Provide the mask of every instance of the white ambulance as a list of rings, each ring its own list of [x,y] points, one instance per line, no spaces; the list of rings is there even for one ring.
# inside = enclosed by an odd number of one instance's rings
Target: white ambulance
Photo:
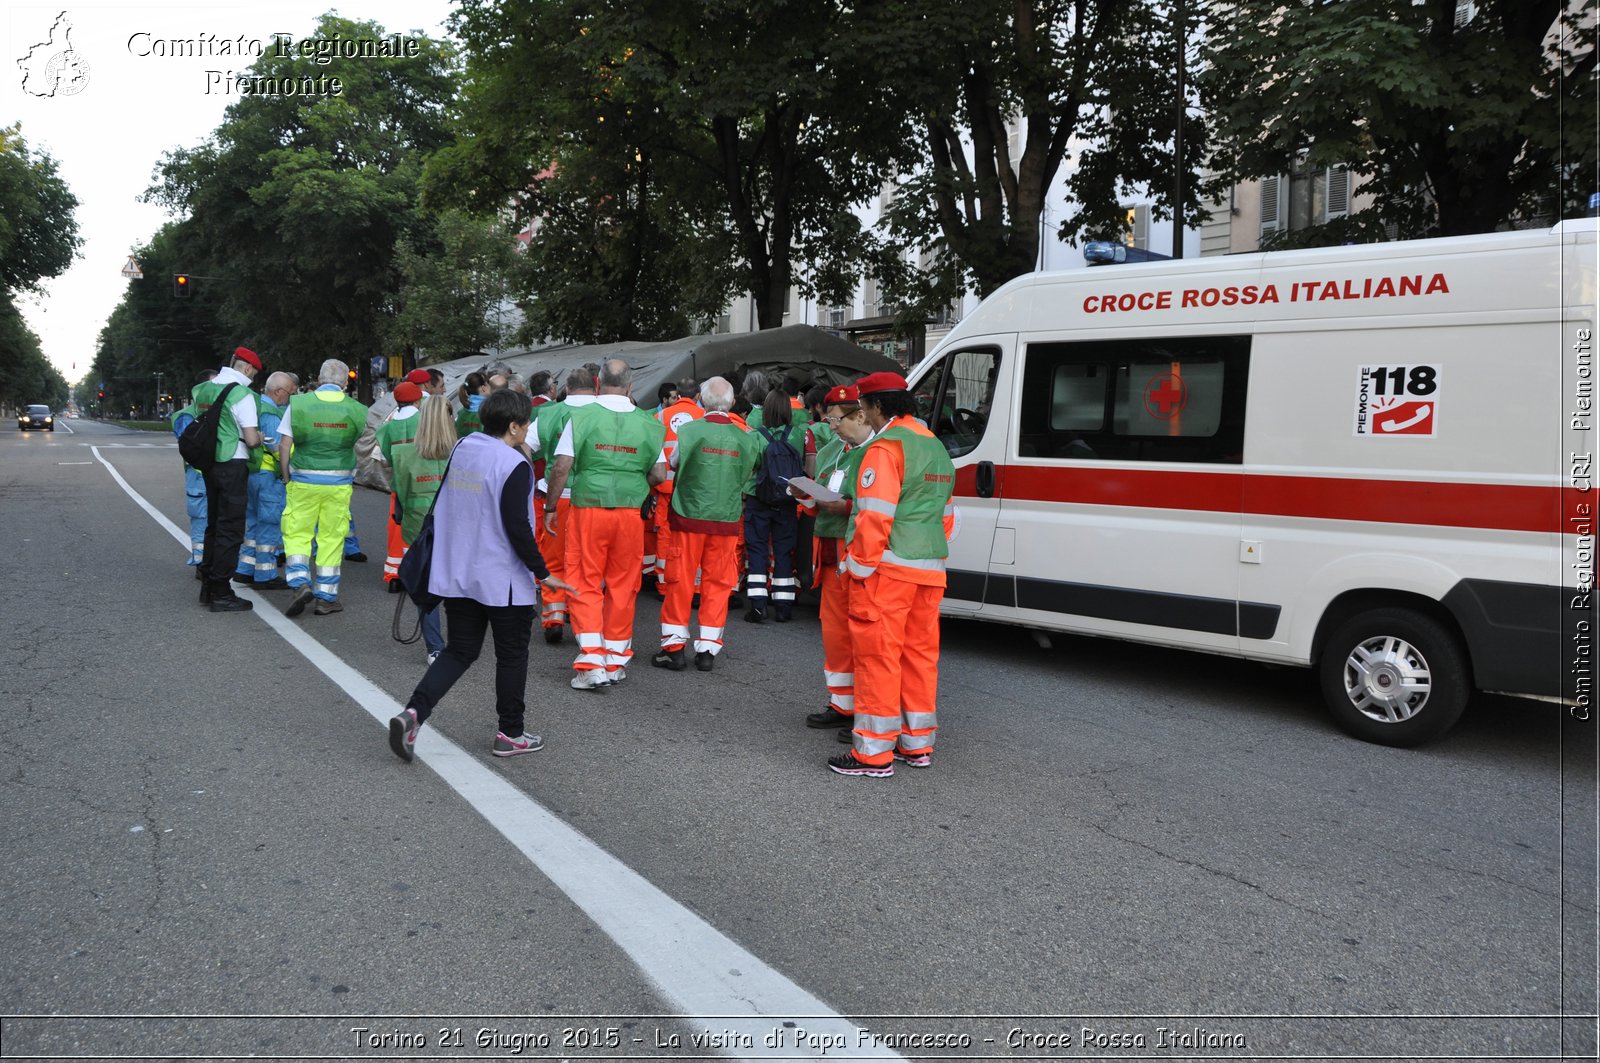
[[[921,412],[957,464],[957,526],[949,558],[944,614],[1316,667],[1333,717],[1353,735],[1390,745],[1416,745],[1453,726],[1473,689],[1565,700],[1581,714],[1589,710],[1595,505],[1589,462],[1596,449],[1591,344],[1596,322],[1597,222],[1590,218],[1532,232],[1093,268],[1022,276],[984,301],[917,366],[910,380]]]

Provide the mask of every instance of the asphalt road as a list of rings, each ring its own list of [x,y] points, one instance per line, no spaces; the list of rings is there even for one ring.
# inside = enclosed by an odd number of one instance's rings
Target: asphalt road
[[[266,594],[256,614],[212,614],[198,606],[186,550],[129,492],[184,529],[182,472],[170,438],[69,419],[56,434],[0,429],[0,545],[7,595],[0,613],[0,790],[5,826],[0,900],[0,1057],[517,1058],[853,1057],[888,1047],[915,1058],[1298,1057],[1594,1058],[1596,1040],[1596,732],[1552,706],[1481,696],[1445,740],[1410,752],[1357,743],[1330,727],[1308,673],[1109,641],[1058,637],[1047,651],[1018,629],[947,620],[941,669],[941,727],[934,767],[881,780],[839,778],[823,768],[835,740],[801,723],[823,700],[815,608],[788,625],[731,624],[727,652],[711,674],[650,669],[657,606],[641,597],[630,679],[602,696],[568,689],[572,648],[535,641],[527,700],[545,751],[503,762],[493,758],[492,668],[480,661],[442,705],[427,730],[452,741],[404,765],[389,752],[380,707],[403,701],[424,670],[423,651],[390,638],[395,600],[379,584],[387,496],[359,489],[353,506],[369,563],[345,568],[342,615],[268,623],[288,596]]]

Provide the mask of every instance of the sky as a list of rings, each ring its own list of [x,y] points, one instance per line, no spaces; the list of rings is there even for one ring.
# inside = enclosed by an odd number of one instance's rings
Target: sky
[[[131,253],[170,218],[161,207],[138,202],[164,152],[201,143],[222,121],[225,108],[240,97],[226,92],[226,73],[249,68],[255,55],[161,55],[168,42],[243,39],[271,46],[275,33],[308,38],[319,16],[330,9],[347,18],[376,21],[390,32],[419,31],[435,38],[444,36],[450,0],[278,0],[274,2],[62,3],[10,3],[2,16],[4,65],[0,70],[0,127],[19,121],[31,152],[48,152],[79,202],[76,218],[83,246],[70,270],[45,283],[43,295],[18,299],[24,318],[40,339],[46,356],[72,384],[83,378],[94,360],[97,335],[131,283],[170,285],[170,278],[151,276],[131,281],[120,274]],[[70,26],[70,47],[78,58],[79,91],[40,97],[24,90],[25,71],[45,64],[63,48],[51,33],[62,15]]]

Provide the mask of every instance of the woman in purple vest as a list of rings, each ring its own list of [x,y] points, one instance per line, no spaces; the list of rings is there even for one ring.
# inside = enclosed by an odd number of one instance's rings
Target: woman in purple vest
[[[571,586],[548,572],[533,535],[530,520],[532,469],[520,450],[529,430],[531,406],[527,396],[504,389],[488,395],[480,408],[483,430],[465,436],[456,446],[433,510],[434,543],[428,589],[443,597],[448,636],[446,646],[415,689],[404,711],[390,721],[390,748],[405,761],[412,761],[418,732],[438,702],[479,656],[486,634],[492,630],[496,657],[496,707],[500,726],[492,747],[493,756],[508,757],[540,750],[543,739],[524,730],[528,648],[538,600],[537,585],[572,592]]]

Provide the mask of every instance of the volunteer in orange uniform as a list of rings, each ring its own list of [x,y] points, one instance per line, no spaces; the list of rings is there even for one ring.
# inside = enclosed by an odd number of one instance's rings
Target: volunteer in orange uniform
[[[676,475],[674,458],[677,448],[678,429],[703,415],[704,411],[695,400],[697,389],[693,381],[685,380],[678,385],[679,398],[665,406],[657,416],[665,431],[664,451],[668,460],[668,480],[654,488],[658,495],[653,517],[656,537],[654,575],[658,592],[665,596],[669,585],[675,577],[668,564],[674,530],[668,516]]]
[[[828,390],[822,404],[832,437],[816,456],[813,479],[845,496],[842,500],[827,502],[808,500],[791,485],[791,491],[801,498],[801,504],[815,513],[814,559],[816,586],[820,592],[819,617],[821,624],[824,680],[828,693],[828,706],[805,717],[807,726],[818,729],[851,727],[854,710],[854,669],[848,617],[848,599],[851,579],[841,571],[854,488],[866,444],[872,431],[859,404],[856,387],[840,385]]]
[[[555,449],[574,409],[596,401],[594,374],[584,366],[569,370],[565,382],[566,398],[534,407],[534,448],[546,465],[546,476],[550,473]],[[547,518],[536,521],[536,539],[549,571],[563,580],[567,578],[565,544],[568,534],[570,510],[570,486],[550,491],[548,478],[536,482],[535,497],[544,512],[555,511],[556,519],[552,524]],[[545,641],[551,644],[560,644],[568,617],[568,597],[565,591],[546,587],[541,596],[541,624]]]
[[[734,399],[734,388],[725,378],[713,377],[700,390],[703,418],[685,420],[677,432],[677,445],[667,460],[676,467],[677,476],[670,499],[671,545],[669,572],[677,574],[668,585],[661,613],[661,650],[652,660],[653,665],[678,672],[688,667],[684,648],[690,637],[689,626],[696,570],[701,572],[699,634],[694,641],[696,668],[710,672],[723,645],[730,595],[739,578],[737,549],[743,526],[743,485],[759,462],[763,449],[749,431],[734,425],[728,413]]]
[[[565,545],[568,582],[574,587],[568,607],[579,649],[572,686],[576,689],[596,690],[625,679],[631,648],[635,603],[640,584],[644,529],[638,513],[652,485],[665,481],[664,428],[648,413],[637,408],[630,399],[632,371],[622,359],[611,359],[602,367],[598,399],[574,410],[556,446],[549,472],[549,495],[557,498],[571,477],[571,511]],[[544,517],[547,531],[555,530],[557,510],[547,504]]]
[[[875,431],[862,456],[844,566],[849,580],[849,626],[854,652],[855,687],[852,749],[827,761],[829,769],[842,775],[890,776],[896,759],[918,768],[929,767],[937,728],[936,705],[940,602],[943,596],[955,470],[944,445],[913,416],[914,403],[905,378],[896,373],[874,373],[859,380],[856,388],[868,423]]]

